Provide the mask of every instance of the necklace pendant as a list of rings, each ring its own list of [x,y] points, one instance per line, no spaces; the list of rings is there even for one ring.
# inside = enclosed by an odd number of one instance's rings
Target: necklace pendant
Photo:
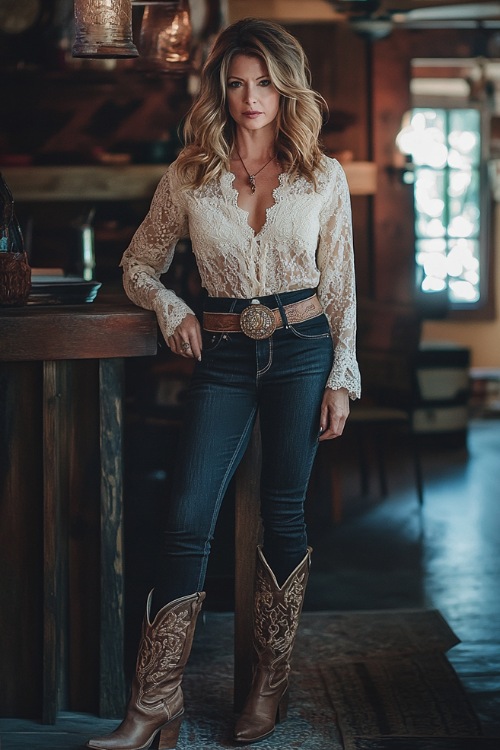
[[[249,178],[250,186],[252,194],[255,193],[256,190],[255,177],[254,175],[249,175]]]

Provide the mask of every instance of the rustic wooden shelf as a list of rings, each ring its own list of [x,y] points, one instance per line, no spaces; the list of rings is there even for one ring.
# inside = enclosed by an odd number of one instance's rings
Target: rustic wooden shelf
[[[125,165],[39,166],[15,167],[2,168],[2,172],[17,202],[24,201],[42,202],[95,200],[150,200],[158,183],[168,167],[166,163],[152,165]],[[352,195],[370,195],[376,192],[376,166],[373,162],[355,161],[343,164]]]
[[[371,195],[376,193],[377,183],[377,166],[374,162],[362,161],[353,161],[342,165],[346,175],[351,195]]]
[[[124,200],[150,200],[157,185],[167,168],[166,164],[153,165],[119,165],[107,166],[93,165],[71,166],[36,166],[3,168],[2,172],[16,201],[35,201]]]

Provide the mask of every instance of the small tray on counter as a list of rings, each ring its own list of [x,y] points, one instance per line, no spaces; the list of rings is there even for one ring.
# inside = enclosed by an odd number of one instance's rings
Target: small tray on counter
[[[89,303],[94,301],[101,286],[101,282],[93,280],[88,281],[79,277],[54,275],[54,276],[33,275],[32,278],[32,285],[27,304],[29,305],[82,304]]]

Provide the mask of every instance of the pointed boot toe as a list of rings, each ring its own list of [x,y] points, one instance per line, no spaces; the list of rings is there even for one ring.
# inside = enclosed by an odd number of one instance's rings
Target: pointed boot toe
[[[281,696],[277,695],[270,696],[267,688],[259,695],[253,694],[254,701],[247,706],[236,722],[233,737],[235,741],[242,744],[247,743],[257,742],[271,735],[274,731],[275,725],[286,719],[288,707],[288,689]]]

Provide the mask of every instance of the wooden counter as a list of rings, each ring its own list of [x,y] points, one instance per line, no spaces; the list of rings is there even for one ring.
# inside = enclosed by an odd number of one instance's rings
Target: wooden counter
[[[2,715],[43,719],[52,724],[61,708],[98,712],[104,717],[120,717],[125,702],[125,683],[123,671],[122,442],[123,358],[156,354],[157,330],[154,314],[131,305],[124,298],[105,301],[75,306],[0,308],[0,543],[3,565],[0,610],[3,614],[0,659],[3,668]]]
[[[131,304],[118,296],[112,301],[96,302],[83,305],[6,307],[0,307],[0,361],[17,361],[118,358],[156,354],[156,327],[154,314]]]

